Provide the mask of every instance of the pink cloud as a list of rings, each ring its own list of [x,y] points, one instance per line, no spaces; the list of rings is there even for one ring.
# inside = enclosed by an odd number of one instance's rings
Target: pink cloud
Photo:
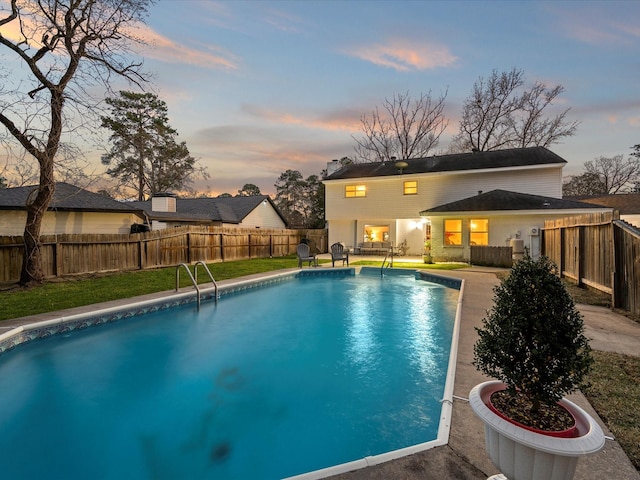
[[[418,71],[450,66],[456,63],[457,59],[445,46],[425,43],[417,44],[404,40],[393,40],[383,44],[377,44],[355,47],[345,50],[345,54],[382,66],[394,69],[398,71]]]
[[[360,113],[348,110],[335,112],[330,112],[320,116],[312,117],[299,116],[291,113],[271,110],[252,105],[244,105],[242,110],[254,116],[268,121],[274,123],[299,126],[307,128],[318,128],[331,131],[345,131],[350,132],[359,128],[360,124]]]
[[[618,11],[618,17],[622,20],[615,20],[610,18],[603,9],[608,9],[608,7],[599,8],[595,5],[578,10],[557,8],[552,2],[548,7],[559,23],[558,26],[570,37],[584,43],[595,45],[624,45],[629,46],[634,45],[640,35],[640,29],[631,19],[633,15],[625,15],[624,10]]]
[[[135,32],[136,36],[143,39],[146,43],[141,49],[140,53],[147,57],[161,61],[170,63],[185,64],[208,68],[221,68],[227,70],[234,70],[238,68],[238,61],[231,53],[227,52],[220,48],[208,45],[200,49],[192,48],[176,42],[171,39],[156,32],[148,26],[142,24],[135,27]]]

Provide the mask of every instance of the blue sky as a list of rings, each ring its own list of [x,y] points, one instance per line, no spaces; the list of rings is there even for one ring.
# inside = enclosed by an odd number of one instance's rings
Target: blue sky
[[[581,174],[583,162],[600,156],[627,155],[640,140],[640,1],[374,1],[223,1],[161,0],[151,8],[144,35],[151,44],[143,50],[146,70],[154,75],[150,89],[168,103],[170,122],[212,177],[194,187],[214,195],[224,192],[235,194],[246,182],[258,185],[264,193],[273,193],[276,178],[287,169],[299,170],[303,175],[319,174],[329,160],[353,155],[354,135],[359,136],[360,117],[395,94],[409,92],[413,97],[431,91],[434,97],[448,89],[445,113],[450,122],[437,150],[445,150],[457,129],[462,102],[479,76],[488,77],[493,69],[507,71],[514,67],[524,70],[529,84],[539,80],[550,86],[561,84],[567,89],[557,103],[559,109],[570,107],[569,120],[581,122],[576,135],[550,148],[569,162],[564,174]]]

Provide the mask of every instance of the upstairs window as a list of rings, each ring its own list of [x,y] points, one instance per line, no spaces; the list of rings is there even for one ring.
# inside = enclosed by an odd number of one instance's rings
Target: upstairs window
[[[450,220],[445,220],[444,225],[444,242],[445,246],[462,246],[462,220],[458,219],[454,219]]]
[[[366,186],[364,185],[349,185],[345,186],[345,197],[347,198],[362,197],[366,197]]]
[[[488,219],[470,219],[470,245],[488,245]]]
[[[417,181],[405,181],[403,185],[403,191],[404,195],[416,195],[417,193]]]

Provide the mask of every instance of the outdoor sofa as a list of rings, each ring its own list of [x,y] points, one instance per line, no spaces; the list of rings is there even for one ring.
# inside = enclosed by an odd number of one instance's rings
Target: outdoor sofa
[[[385,255],[390,252],[392,246],[391,242],[364,242],[358,245],[360,255]]]

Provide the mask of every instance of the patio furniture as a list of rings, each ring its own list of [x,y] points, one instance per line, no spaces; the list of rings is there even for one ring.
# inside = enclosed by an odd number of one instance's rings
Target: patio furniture
[[[335,261],[343,260],[343,267],[346,260],[347,267],[349,264],[349,256],[343,245],[340,243],[334,243],[330,248],[331,252],[332,266],[335,267]]]
[[[363,242],[360,246],[360,254],[365,255],[385,255],[391,250],[392,242]]]
[[[304,262],[309,262],[309,266],[313,265],[315,268],[318,265],[316,257],[314,253],[311,253],[309,245],[302,243],[297,246],[298,267],[301,268]]]

